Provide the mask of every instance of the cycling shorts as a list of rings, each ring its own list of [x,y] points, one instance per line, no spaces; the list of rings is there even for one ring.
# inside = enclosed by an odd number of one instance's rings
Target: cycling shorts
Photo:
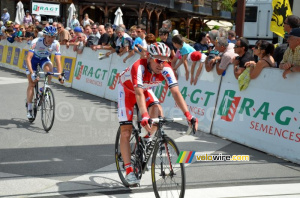
[[[119,83],[118,86],[118,116],[120,125],[131,125],[132,123],[133,116],[134,110],[134,105],[136,104],[136,100],[135,93],[129,89],[125,88]],[[152,90],[153,89],[147,89],[149,90],[144,90],[144,94],[146,102],[146,107],[148,108],[155,104],[159,104],[159,101]]]
[[[31,60],[31,64],[33,72],[35,72],[37,68],[38,62],[40,65],[42,71],[44,67],[44,66],[49,63],[52,65],[52,63],[49,58],[44,58],[40,59],[33,56]],[[27,64],[26,66],[26,75],[29,75],[30,73],[27,67]]]

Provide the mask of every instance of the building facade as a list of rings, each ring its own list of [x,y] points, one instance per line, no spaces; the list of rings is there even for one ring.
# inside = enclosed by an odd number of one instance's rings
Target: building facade
[[[231,12],[225,10],[222,2],[227,2],[232,0],[222,0],[218,1],[212,0],[194,0],[190,1],[186,0],[149,0],[145,1],[139,0],[129,0],[125,1],[115,0],[47,0],[36,0],[36,2],[55,3],[60,3],[60,16],[53,19],[66,24],[68,13],[68,9],[71,3],[74,3],[79,20],[81,21],[85,13],[88,13],[91,19],[100,24],[104,24],[108,22],[114,23],[115,11],[120,7],[123,13],[123,20],[126,27],[129,28],[133,25],[144,24],[147,28],[147,32],[153,33],[157,36],[163,20],[169,19],[172,21],[173,29],[177,29],[183,35],[191,39],[196,40],[198,33],[205,28],[204,20],[211,19],[216,20],[220,19],[231,20]],[[1,15],[5,6],[11,15],[11,19],[13,22],[16,14],[16,5],[19,1],[9,0],[1,0]],[[31,0],[22,0],[25,10],[31,10]],[[47,16],[42,16],[42,20],[48,20]]]

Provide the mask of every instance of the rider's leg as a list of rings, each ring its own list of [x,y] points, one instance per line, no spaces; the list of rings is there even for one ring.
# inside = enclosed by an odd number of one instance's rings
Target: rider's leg
[[[53,72],[53,66],[51,62],[49,61],[45,63],[44,62],[43,68],[44,72]],[[52,77],[50,74],[48,77],[48,84],[52,83],[51,82]]]
[[[120,130],[121,128],[120,145],[120,149],[121,153],[124,163],[125,166],[129,164],[131,164],[131,154],[130,141],[129,143],[132,130],[132,125],[121,125]],[[127,174],[133,171],[132,167],[129,167],[125,169]]]
[[[32,103],[34,91],[35,82],[32,81],[31,76],[29,73],[27,76],[28,81],[27,94],[27,98],[28,110],[32,110]]]
[[[149,114],[150,118],[157,118],[159,116],[163,117],[163,112],[162,108],[160,104],[153,104],[155,105],[150,105],[149,110]],[[157,127],[154,123],[151,128],[151,132],[150,133],[151,135],[155,132],[157,131]]]

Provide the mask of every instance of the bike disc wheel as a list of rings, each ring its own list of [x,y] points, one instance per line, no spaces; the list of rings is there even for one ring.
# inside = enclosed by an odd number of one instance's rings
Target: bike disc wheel
[[[119,128],[116,136],[115,147],[115,161],[118,174],[120,178],[120,179],[125,187],[129,187],[130,186],[126,180],[125,181],[126,171],[123,159],[122,158],[120,148],[120,132],[121,134],[120,127]],[[135,152],[137,148],[136,139],[134,135],[132,133],[130,138],[131,156],[131,163],[134,167],[135,161]]]
[[[41,113],[41,118],[43,127],[46,132],[48,132],[52,127],[54,122],[55,114],[55,101],[53,92],[50,88],[46,88],[45,95],[42,96]]]
[[[176,163],[179,155],[179,151],[174,141],[168,137],[165,137],[163,142],[158,142],[155,147],[152,158],[151,170],[152,178],[152,182],[155,195],[157,198],[170,197],[183,198],[185,193],[185,171],[183,163]],[[162,149],[159,148],[162,147]]]

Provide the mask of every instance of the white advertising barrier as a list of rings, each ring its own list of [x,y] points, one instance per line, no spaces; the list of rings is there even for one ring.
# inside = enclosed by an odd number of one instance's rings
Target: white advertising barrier
[[[185,75],[185,70],[182,64],[178,69],[178,82],[180,91],[187,104],[189,110],[193,116],[197,117],[199,121],[198,130],[208,133],[210,133],[210,130],[213,118],[213,114],[217,98],[221,77],[216,73],[215,69],[210,72],[206,72],[204,64],[202,70],[199,77],[196,85],[191,85],[190,83],[191,75],[187,82]],[[176,104],[171,93],[168,89],[166,83],[164,83],[158,87],[153,91],[161,103],[164,110],[164,115],[168,117],[184,117],[183,113]],[[200,64],[200,63],[196,63],[195,74]],[[187,125],[186,121],[180,123]],[[191,68],[191,64],[189,64],[189,68]]]
[[[280,157],[285,158],[296,163],[300,163],[300,131],[299,129],[300,111],[299,100],[300,102],[299,86],[300,82],[299,73],[288,74],[287,79],[283,79],[282,75],[283,71],[279,69],[275,69],[265,68],[257,79],[251,80],[248,89],[239,92],[238,83],[233,73],[233,67],[231,64],[227,70],[227,74],[223,77],[217,104],[216,115],[213,124],[212,133],[219,136],[224,137],[237,142]]]
[[[1,40],[0,47],[1,54],[0,57],[0,61],[2,66],[13,70],[25,73],[25,70],[22,69],[22,64],[24,57],[24,53],[23,49],[26,50],[30,49],[29,48],[29,46],[26,41],[21,42],[17,42],[11,43],[6,40]]]
[[[134,62],[139,59],[140,55],[136,54],[127,60],[125,64],[123,61],[123,59],[129,54],[124,54],[123,56],[119,57],[115,52],[112,56],[112,60],[109,72],[109,76],[108,80],[106,84],[105,96],[104,97],[109,100],[117,102],[118,98],[118,94],[117,92],[118,88],[117,87],[120,73],[128,67],[132,65],[133,65]]]
[[[110,56],[110,57],[99,60],[99,53],[103,54],[107,52],[106,50],[94,51],[90,48],[86,47],[82,54],[78,54],[77,57],[76,64],[73,77],[72,88],[88,93],[99,96],[104,98],[105,93],[105,89],[108,81],[109,71],[110,66],[113,55]]]

